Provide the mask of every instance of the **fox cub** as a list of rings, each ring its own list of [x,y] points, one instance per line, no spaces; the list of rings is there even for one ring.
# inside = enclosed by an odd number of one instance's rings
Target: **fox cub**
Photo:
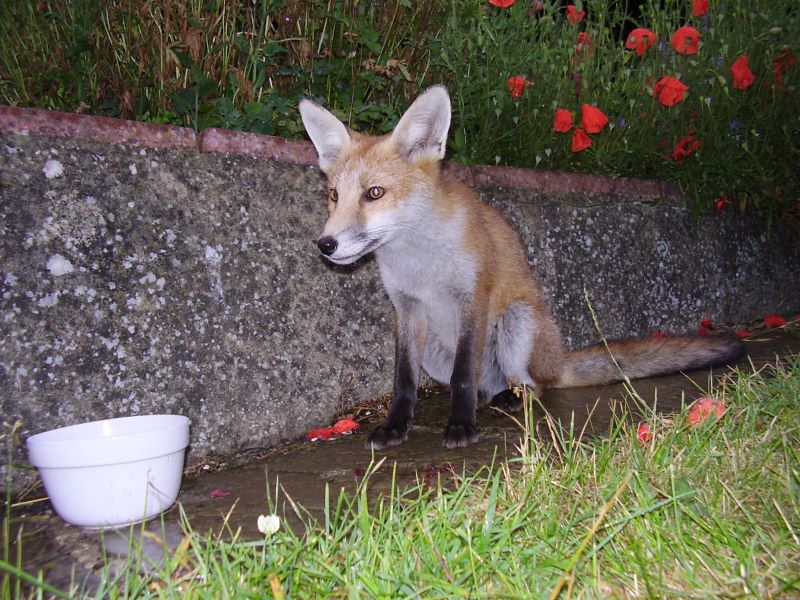
[[[481,202],[468,187],[440,173],[451,117],[450,99],[444,86],[432,86],[415,100],[390,134],[378,137],[360,134],[348,128],[327,110],[309,100],[302,100],[299,107],[304,126],[318,153],[319,166],[328,178],[328,219],[317,242],[319,250],[330,262],[347,265],[374,251],[382,281],[395,310],[395,344],[394,389],[388,419],[369,435],[366,446],[381,450],[406,442],[413,418],[421,369],[435,380],[449,385],[453,395],[443,442],[449,449],[477,442],[476,412],[479,396],[508,412],[520,409],[522,403],[507,389],[511,380],[536,388],[589,386],[727,363],[742,354],[743,346],[736,338],[654,338],[613,343],[609,346],[619,369],[603,345],[566,353],[558,327],[532,275],[524,250],[513,230],[495,209]]]

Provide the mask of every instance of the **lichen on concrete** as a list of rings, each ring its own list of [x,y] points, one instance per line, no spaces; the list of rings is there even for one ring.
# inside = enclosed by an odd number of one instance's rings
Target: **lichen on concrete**
[[[745,323],[771,312],[797,310],[800,299],[800,274],[792,265],[800,264],[800,245],[789,228],[774,227],[769,237],[760,216],[731,214],[697,216],[684,202],[666,199],[660,201],[599,195],[591,196],[570,194],[544,195],[519,190],[482,189],[482,199],[501,208],[518,231],[528,252],[529,262],[550,299],[551,307],[564,332],[565,343],[572,349],[596,342],[603,336],[609,339],[645,336],[659,330],[671,334],[694,333],[704,317],[719,323]]]
[[[385,320],[389,312],[371,263],[344,274],[322,263],[312,242],[324,218],[324,186],[316,169],[185,150],[158,150],[9,135],[2,140],[2,283],[0,358],[4,421],[23,420],[23,436],[57,426],[104,418],[159,412],[185,413],[192,421],[192,448],[195,456],[250,446],[265,446],[302,435],[311,425],[329,420],[339,404],[387,390],[391,327]],[[61,177],[46,178],[42,166],[56,156],[64,168]]]

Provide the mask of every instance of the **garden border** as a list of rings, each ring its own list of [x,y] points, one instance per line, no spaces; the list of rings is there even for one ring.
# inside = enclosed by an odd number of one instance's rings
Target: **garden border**
[[[317,165],[317,156],[311,142],[294,140],[274,136],[215,128],[209,128],[197,133],[189,128],[149,123],[99,116],[0,105],[0,132],[15,134],[27,133],[81,138],[110,143],[126,143],[155,148],[195,148],[199,153],[216,152],[273,160],[286,163],[308,166]],[[684,199],[678,186],[670,182],[622,177],[616,178],[592,174],[534,170],[525,168],[448,163],[448,170],[471,187],[497,187],[521,189],[533,189],[545,193],[558,193],[568,190],[573,193],[610,194],[647,199]]]

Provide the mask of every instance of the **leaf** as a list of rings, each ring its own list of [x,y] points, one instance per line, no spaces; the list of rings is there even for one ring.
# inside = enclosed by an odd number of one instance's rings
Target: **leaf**
[[[358,38],[358,42],[367,47],[372,52],[377,55],[381,53],[381,45],[379,39],[379,35],[377,31],[373,29],[365,29]]]
[[[286,48],[280,44],[275,42],[269,42],[262,51],[263,56],[266,58],[272,58],[280,54],[286,53],[288,52]]]
[[[262,114],[264,108],[262,104],[258,102],[249,102],[244,105],[244,110],[247,115],[251,117],[257,117]]]
[[[195,64],[189,55],[185,54],[185,53],[178,50],[173,50],[174,54],[179,61],[182,66],[187,69],[190,69],[195,66]]]

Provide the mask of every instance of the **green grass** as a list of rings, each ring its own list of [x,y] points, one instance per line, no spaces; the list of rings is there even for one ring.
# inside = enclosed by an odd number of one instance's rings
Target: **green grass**
[[[800,8],[795,0],[714,0],[707,16],[691,16],[691,0],[576,1],[588,14],[580,24],[569,24],[561,1],[544,0],[538,13],[529,0],[519,0],[507,10],[493,7],[485,0],[432,0],[389,2],[333,2],[329,0],[155,0],[145,3],[134,0],[9,0],[0,4],[0,102],[190,126],[199,130],[213,126],[305,139],[296,105],[301,97],[311,97],[332,109],[357,130],[388,132],[419,90],[437,82],[448,85],[455,109],[448,158],[459,161],[676,181],[702,211],[713,211],[717,198],[727,196],[727,210],[759,210],[768,218],[798,218],[796,200],[800,191],[800,65],[789,60],[781,83],[773,78],[776,57],[800,56]],[[582,103],[597,105],[610,118],[610,124],[592,138],[591,149],[571,152],[571,136],[551,129],[555,108],[573,110],[579,123]],[[685,100],[669,109],[653,98],[654,82],[666,75],[678,77],[690,88]],[[669,44],[673,32],[684,23],[699,29],[702,43],[696,55],[678,55]],[[658,43],[641,57],[623,47],[628,31],[647,26],[658,36]],[[733,89],[730,66],[745,53],[757,80],[748,90]],[[680,163],[669,156],[679,140],[689,134],[702,146]],[[519,99],[511,97],[505,80],[522,75],[530,82]],[[591,36],[591,53],[577,51],[578,33]]]
[[[684,414],[648,419],[656,432],[652,441],[642,444],[633,427],[620,420],[608,436],[581,442],[565,431],[558,434],[559,445],[525,437],[522,458],[441,486],[417,485],[368,502],[369,472],[354,496],[334,499],[323,521],[298,532],[283,529],[260,542],[243,541],[238,533],[223,537],[193,533],[187,521],[185,541],[146,577],[132,567],[114,573],[108,568],[96,597],[125,598],[232,597],[453,598],[463,597],[542,598],[724,597],[783,598],[800,596],[800,357],[759,374],[738,373],[715,394],[729,406],[723,419],[689,427]]]

